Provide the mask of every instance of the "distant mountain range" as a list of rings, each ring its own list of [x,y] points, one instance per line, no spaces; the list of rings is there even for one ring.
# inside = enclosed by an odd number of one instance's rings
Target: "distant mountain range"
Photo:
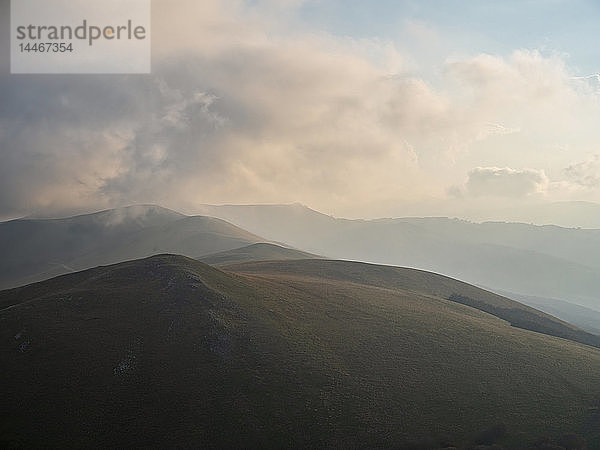
[[[204,206],[201,211],[204,216],[186,216],[158,206],[136,206],[62,219],[21,219],[0,223],[0,288],[9,288],[77,270],[164,253],[174,253],[201,259],[216,265],[271,259],[298,259],[323,257],[418,268],[442,274],[497,291],[508,292],[517,300],[535,296],[537,306],[594,333],[598,331],[581,312],[581,307],[600,313],[600,231],[512,223],[490,222],[481,224],[446,218],[410,218],[367,220],[339,219],[319,213],[299,204],[250,206]],[[551,299],[545,307],[543,299]]]
[[[249,262],[276,260],[284,261],[289,260],[312,259],[321,259],[322,257],[305,252],[268,243],[258,243],[243,247],[197,258],[199,260],[205,263],[213,265],[220,266]]]
[[[0,246],[2,253],[0,260],[0,289],[41,280],[73,271],[168,252],[194,257],[237,248],[266,240],[219,219],[199,216],[190,217],[156,206],[140,205],[61,219],[21,219],[0,223]]]
[[[523,448],[543,436],[550,436],[555,443],[588,441],[589,449],[600,443],[600,350],[575,342],[595,338],[569,325],[510,300],[444,276],[416,270],[343,261],[307,259],[242,263],[219,269],[182,256],[160,255],[70,274],[0,293],[0,446],[9,447],[301,448],[440,448],[500,444],[506,448]]]
[[[498,290],[497,293],[544,312],[560,318],[578,327],[596,335],[600,336],[600,312],[595,310],[564,301],[517,294]]]
[[[364,220],[339,219],[319,213],[299,204],[292,205],[204,206],[201,212],[225,220],[268,239],[286,243],[300,249],[329,257],[419,268],[443,274],[472,283],[524,295],[558,299],[600,310],[600,230],[571,229],[554,226],[539,226],[516,223],[491,222],[479,224],[456,219],[440,218],[411,218]]]
[[[579,201],[565,201],[516,207],[514,206],[509,209],[496,208],[492,211],[467,214],[465,216],[477,221],[500,221],[520,222],[541,225],[546,225],[551,224],[563,227],[574,228],[600,229],[600,204],[591,202]]]

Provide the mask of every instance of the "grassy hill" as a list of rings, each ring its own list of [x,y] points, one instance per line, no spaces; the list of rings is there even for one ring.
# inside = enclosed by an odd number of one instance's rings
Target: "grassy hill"
[[[447,299],[454,294],[499,307],[518,308],[514,302],[448,278],[417,271],[355,263],[314,260],[249,263],[229,267],[226,272],[185,257],[164,255],[66,275],[26,287],[0,292],[0,384],[2,391],[0,437],[6,445],[40,446],[258,448],[406,448],[410,442],[467,445],[483,438],[482,430],[506,427],[507,435],[498,442],[510,448],[520,448],[540,436],[573,432],[586,436],[591,446],[598,442],[600,386],[600,350],[568,340],[517,328],[495,316]]]
[[[269,243],[257,243],[235,249],[197,258],[199,260],[207,264],[221,266],[247,262],[276,260],[319,259],[323,257]]]
[[[49,278],[58,275],[95,266],[144,257],[160,253],[177,253],[193,257],[241,247],[241,246],[265,240],[222,220],[202,216],[190,217],[156,206],[139,205],[61,219],[21,219],[0,223],[0,246],[2,253],[0,260],[0,288],[4,289]]]
[[[226,269],[245,274],[258,274],[262,277],[268,276],[274,279],[291,275],[291,280],[299,276],[310,279],[333,280],[416,293],[446,299],[450,301],[473,307],[507,321],[517,327],[567,339],[600,348],[600,336],[589,333],[561,320],[518,302],[445,276],[415,269],[373,265],[362,263],[353,263],[345,261],[308,261],[271,261],[232,265]]]
[[[204,206],[203,213],[226,220],[242,228],[271,240],[285,243],[303,250],[337,259],[344,259],[417,268],[443,274],[475,284],[525,295],[573,302],[598,310],[600,302],[600,230],[567,229],[555,226],[538,226],[514,223],[476,223],[442,217],[353,220],[334,218],[298,204],[288,205],[250,205]]]
[[[572,303],[554,299],[550,299],[531,296],[520,295],[505,291],[497,291],[497,294],[510,298],[544,312],[563,319],[568,322],[580,328],[589,332],[600,336],[600,311],[588,308]]]

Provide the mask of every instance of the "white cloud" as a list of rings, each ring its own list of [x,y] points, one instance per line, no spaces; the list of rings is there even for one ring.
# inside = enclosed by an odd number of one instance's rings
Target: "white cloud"
[[[498,123],[487,123],[477,136],[477,140],[484,140],[491,136],[501,136],[508,135],[520,132],[520,128],[510,128]]]
[[[286,29],[299,2],[267,0],[255,6],[243,1],[179,1],[153,3],[153,75],[141,77],[0,77],[0,153],[0,214],[61,209],[88,209],[137,202],[160,203],[173,208],[191,210],[200,203],[275,202],[297,201],[340,215],[364,216],[396,213],[404,203],[447,199],[445,188],[472,167],[468,182],[458,190],[466,199],[478,196],[514,197],[546,192],[547,174],[565,167],[577,156],[547,150],[561,146],[584,150],[588,143],[598,141],[599,103],[558,57],[544,57],[536,51],[518,51],[508,57],[481,55],[452,60],[434,82],[404,68],[408,50],[389,40],[341,37],[300,28]],[[540,170],[497,169],[504,167],[544,167]],[[276,19],[276,13],[285,10],[285,15]]]
[[[600,155],[594,155],[593,157],[585,161],[568,166],[563,172],[566,179],[575,185],[585,188],[596,188],[600,187]]]
[[[549,181],[543,170],[525,169],[520,170],[509,168],[487,167],[478,167],[469,171],[466,183],[462,186],[457,186],[450,188],[450,193],[456,196],[463,195],[477,197],[500,197],[519,198],[535,194],[541,194],[545,193],[549,185]]]

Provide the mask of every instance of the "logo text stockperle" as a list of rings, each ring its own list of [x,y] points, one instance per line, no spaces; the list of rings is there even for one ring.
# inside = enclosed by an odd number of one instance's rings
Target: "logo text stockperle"
[[[134,24],[132,20],[128,20],[126,24],[102,26],[88,25],[88,21],[84,19],[81,25],[74,27],[65,25],[61,26],[33,25],[34,24],[16,26],[17,39],[22,40],[38,40],[42,41],[53,40],[71,40],[75,39],[87,41],[89,46],[92,46],[95,40],[103,39],[110,40],[131,40],[133,39],[142,40],[146,39],[146,30],[144,26]]]

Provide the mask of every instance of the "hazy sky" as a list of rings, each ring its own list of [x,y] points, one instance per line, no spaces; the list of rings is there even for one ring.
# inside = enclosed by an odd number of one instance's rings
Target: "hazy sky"
[[[9,75],[5,44],[0,52],[0,217],[92,210],[135,203],[154,203],[191,213],[202,203],[303,203],[324,212],[349,217],[459,214],[463,211],[566,200],[600,201],[600,46],[598,42],[600,3],[589,0],[486,1],[235,0],[165,1],[153,2],[153,71],[151,75]],[[0,0],[1,42],[7,43],[7,0]]]

